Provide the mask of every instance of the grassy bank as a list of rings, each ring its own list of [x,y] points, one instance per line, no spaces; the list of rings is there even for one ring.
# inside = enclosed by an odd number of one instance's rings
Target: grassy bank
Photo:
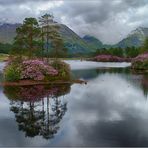
[[[9,57],[9,55],[8,54],[4,54],[0,53],[0,62],[7,61]]]

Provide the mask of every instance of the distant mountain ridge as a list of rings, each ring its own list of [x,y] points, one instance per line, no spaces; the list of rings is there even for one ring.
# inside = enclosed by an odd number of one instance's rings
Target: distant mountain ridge
[[[89,35],[85,35],[83,38],[83,40],[87,42],[90,46],[94,47],[94,49],[98,49],[104,47],[103,43],[98,39],[94,37]]]
[[[123,48],[130,47],[134,46],[137,47],[141,46],[143,43],[145,38],[148,37],[148,28],[140,27],[132,31],[131,32],[131,33],[127,35],[127,37],[122,40],[118,43],[114,45],[107,45],[103,44],[100,40],[92,36],[88,35],[86,35],[82,38],[67,26],[62,24],[59,24],[60,28],[60,33],[68,50],[68,54],[71,55],[86,55],[94,53],[99,49],[106,48],[115,47],[119,47]],[[0,43],[12,43],[14,38],[16,35],[16,28],[20,26],[22,24],[15,23],[17,24],[1,23],[0,24]]]
[[[16,28],[20,26],[21,24],[16,23],[18,24],[1,23],[0,24],[0,42],[3,43],[12,43],[14,38],[16,34]]]
[[[138,27],[138,28],[130,32],[132,33],[128,34],[128,36],[122,40],[117,44],[116,43],[116,47],[127,48],[125,47],[130,47],[135,46],[133,47],[138,47],[142,45],[146,37],[148,37],[148,28],[140,27]]]
[[[68,49],[68,54],[71,55],[82,55],[87,54],[85,55],[95,52],[97,49],[95,45],[90,44],[78,35],[68,27],[66,25],[60,24],[59,23],[60,29],[60,33],[64,41],[65,45]],[[13,43],[13,40],[16,35],[16,28],[20,26],[22,24],[13,24],[3,23],[5,24],[0,24],[0,43]],[[97,46],[98,48],[98,45]]]
[[[66,25],[60,24],[60,33],[64,41],[65,45],[68,49],[68,53],[72,55],[73,54],[88,54],[92,52],[95,52],[97,48],[95,48],[91,45],[89,44],[78,35],[68,27]]]

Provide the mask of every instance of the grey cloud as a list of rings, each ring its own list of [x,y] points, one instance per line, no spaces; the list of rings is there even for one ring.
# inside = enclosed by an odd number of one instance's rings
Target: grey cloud
[[[65,1],[64,5],[62,7],[59,11],[64,15],[66,19],[63,22],[71,26],[76,32],[82,36],[88,33],[88,34],[93,35],[106,43],[115,43],[119,41],[126,36],[129,32],[137,27],[139,27],[139,25],[143,26],[147,25],[148,11],[145,10],[144,14],[140,12],[139,14],[135,12],[137,12],[147,6],[148,8],[148,1],[146,0],[101,0],[97,1],[95,0],[91,1],[89,0],[85,1],[81,0],[82,1],[74,1],[70,2]],[[68,13],[64,14],[65,10]]]
[[[88,34],[92,35],[96,37],[105,43],[115,43],[119,41],[127,35],[130,31],[134,29],[140,25],[146,27],[148,24],[148,0],[60,0],[64,2],[60,6],[53,5],[53,7],[48,9],[41,10],[39,5],[47,3],[46,8],[49,4],[47,2],[55,3],[55,4],[59,3],[59,0],[55,1],[55,0],[7,0],[0,0],[0,19],[3,20],[7,19],[13,22],[20,22],[26,17],[32,16],[37,17],[42,14],[46,12],[53,12],[57,20],[67,25],[77,33],[81,36]],[[22,6],[24,7],[19,7]]]
[[[148,1],[146,0],[125,0],[125,3],[130,6],[133,7],[139,7],[144,5],[148,3]]]
[[[0,0],[0,5],[12,5],[25,4],[27,2],[44,2],[49,0]]]

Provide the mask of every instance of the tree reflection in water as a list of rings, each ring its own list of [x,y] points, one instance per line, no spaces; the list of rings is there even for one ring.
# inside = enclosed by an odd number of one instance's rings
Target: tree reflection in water
[[[15,87],[10,86],[4,87],[4,92],[6,95],[11,101],[10,105],[10,110],[15,114],[16,122],[18,123],[18,127],[20,131],[24,131],[26,136],[28,137],[41,136],[46,139],[54,138],[54,134],[56,134],[59,128],[59,124],[64,115],[67,110],[67,103],[62,100],[60,96],[63,96],[69,93],[70,91],[71,86],[69,85],[49,86],[40,85],[36,85],[36,86]]]
[[[142,77],[142,81],[141,82],[142,88],[144,95],[146,98],[147,100],[148,92],[148,76],[147,75],[143,75]]]

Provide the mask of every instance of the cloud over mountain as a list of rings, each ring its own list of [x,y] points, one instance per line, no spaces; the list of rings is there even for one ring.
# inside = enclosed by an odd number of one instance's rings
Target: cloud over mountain
[[[46,12],[52,12],[55,16],[57,20],[71,27],[75,31],[82,36],[88,34],[92,35],[98,38],[107,43],[113,43],[117,42],[125,36],[132,30],[139,26],[143,26],[148,27],[148,0],[78,0],[55,0],[57,1],[51,0],[22,0],[24,1],[18,0],[0,0],[0,17],[1,21],[6,21],[8,20],[12,22],[21,22],[24,17],[28,17],[30,16],[37,17]]]

